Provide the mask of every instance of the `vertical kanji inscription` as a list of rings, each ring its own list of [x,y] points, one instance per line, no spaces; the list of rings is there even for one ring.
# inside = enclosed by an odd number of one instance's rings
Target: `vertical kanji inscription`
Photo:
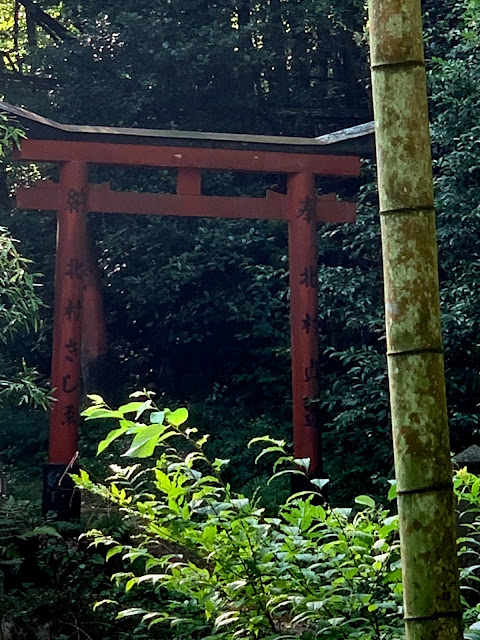
[[[317,283],[316,226],[316,200],[313,177],[309,174],[295,174],[290,176],[288,181],[290,294],[291,298],[291,338],[294,439],[294,453],[297,458],[310,458],[309,475],[318,476],[321,472],[321,445],[318,415],[314,401],[318,394],[318,316]]]
[[[61,170],[60,185],[62,198],[58,212],[57,252],[56,259],[54,327],[51,379],[55,401],[52,405],[50,424],[50,438],[49,463],[68,464],[76,455],[78,439],[78,420],[81,385],[81,360],[80,356],[81,344],[83,300],[83,284],[85,257],[85,209],[87,198],[87,168],[85,164],[75,161],[64,164]]]

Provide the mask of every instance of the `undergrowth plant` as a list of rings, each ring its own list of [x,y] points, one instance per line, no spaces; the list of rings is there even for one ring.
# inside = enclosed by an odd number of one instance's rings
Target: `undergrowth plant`
[[[128,592],[148,583],[152,588],[151,606],[121,609],[118,618],[138,616],[143,626],[164,628],[179,638],[262,638],[273,640],[326,638],[330,639],[391,640],[402,637],[399,609],[402,600],[397,517],[378,506],[369,496],[359,496],[357,500],[358,510],[327,507],[321,495],[325,480],[312,480],[311,489],[292,496],[270,517],[256,495],[251,498],[236,493],[221,477],[228,460],[208,460],[203,448],[208,438],[187,425],[187,409],[159,410],[150,393],[143,399],[136,392],[130,402],[113,411],[99,396],[91,396],[94,404],[83,413],[88,418],[117,418],[120,424],[97,447],[100,453],[118,437],[133,436],[124,457],[150,458],[146,465],[112,466],[113,474],[106,486],[93,482],[84,470],[75,478],[78,485],[118,505],[137,533],[128,545],[95,529],[88,534],[93,544],[107,547],[106,559],[122,556],[122,569],[114,578]],[[286,474],[305,474],[309,460],[293,460],[282,440],[255,438],[251,445],[265,445],[257,459],[271,453],[277,456],[269,483]],[[151,458],[157,446],[161,451],[153,462]],[[108,599],[99,604],[116,604]]]
[[[267,640],[314,639],[399,640],[404,637],[402,619],[402,583],[397,518],[367,495],[357,496],[354,509],[330,507],[321,496],[326,480],[310,479],[311,489],[292,495],[272,512],[262,504],[259,490],[251,498],[236,492],[221,477],[229,461],[217,458],[210,461],[203,450],[209,436],[200,436],[195,428],[187,426],[188,410],[158,409],[151,393],[135,392],[128,403],[114,410],[107,406],[100,396],[89,396],[94,404],[84,411],[86,419],[115,418],[120,424],[97,446],[100,454],[117,438],[131,437],[123,457],[141,459],[128,466],[111,465],[113,474],[104,485],[92,481],[85,470],[74,478],[78,486],[114,503],[122,513],[131,533],[127,541],[95,529],[86,534],[94,546],[105,548],[106,559],[122,569],[114,573],[114,581],[133,599],[137,590],[139,606],[122,608],[120,601],[108,598],[95,604],[117,606],[117,618],[137,619],[147,638],[248,640],[256,637]],[[480,529],[480,479],[464,469],[456,473],[453,484],[461,506],[462,535],[459,547],[467,640],[480,640],[478,593]],[[309,460],[292,458],[284,441],[266,437],[253,438],[249,446],[263,445],[255,460],[274,454],[273,473],[268,482],[273,488],[279,477],[298,474],[306,477]],[[388,498],[395,498],[394,481]]]
[[[31,330],[38,330],[39,312],[42,302],[38,294],[38,281],[40,274],[30,272],[31,261],[19,254],[16,246],[17,242],[5,227],[0,224],[0,383],[0,407],[10,400],[37,408],[47,409],[50,403],[50,399],[47,390],[39,384],[40,376],[34,367],[28,367],[24,359],[17,356],[13,349],[13,343]],[[7,151],[19,146],[21,139],[26,137],[24,132],[4,111],[0,110],[0,169]]]
[[[464,621],[467,629],[465,633],[465,640],[480,640],[480,607],[478,586],[480,582],[480,478],[474,474],[469,472],[464,468],[456,472],[454,478],[454,489],[459,501],[458,516],[459,531],[458,544],[458,549],[460,564],[460,577],[462,600],[464,611]]]

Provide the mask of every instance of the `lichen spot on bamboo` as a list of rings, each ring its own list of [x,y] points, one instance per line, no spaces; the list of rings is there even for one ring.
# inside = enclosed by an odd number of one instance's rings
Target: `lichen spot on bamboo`
[[[409,27],[409,23],[405,21],[402,14],[398,14],[391,16],[387,23],[386,28],[390,35],[395,38],[404,38],[405,26]]]

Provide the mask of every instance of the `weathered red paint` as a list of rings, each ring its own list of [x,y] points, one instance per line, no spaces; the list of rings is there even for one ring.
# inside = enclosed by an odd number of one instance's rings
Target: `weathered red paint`
[[[177,188],[176,190],[178,195],[186,195],[201,196],[201,169],[195,168],[180,168],[177,172]]]
[[[88,185],[87,210],[91,212],[104,213],[120,213],[173,216],[240,218],[287,220],[287,197],[283,194],[267,190],[266,198],[204,196],[198,195],[200,187],[199,173],[193,170],[188,180],[183,174],[177,185],[177,194],[144,193],[111,191],[108,183]],[[17,191],[17,202],[20,209],[58,210],[60,193],[58,184],[40,180],[31,187],[20,187]],[[321,222],[344,223],[355,221],[355,203],[338,201],[334,193],[316,197],[316,219]]]
[[[317,476],[321,471],[321,434],[316,407],[309,402],[318,398],[318,310],[317,287],[316,223],[315,210],[312,205],[315,201],[315,193],[313,175],[303,173],[289,176],[288,185],[289,262],[290,278],[292,385],[294,442],[294,454],[296,458],[310,458],[309,475]]]
[[[51,381],[54,399],[52,406],[50,421],[49,463],[67,464],[76,457],[78,438],[79,406],[81,387],[81,353],[83,298],[83,285],[86,193],[87,185],[87,167],[85,163],[75,161],[64,164],[61,169],[58,215],[57,246],[55,281],[55,298]]]
[[[224,170],[275,173],[298,173],[303,172],[315,175],[336,176],[357,176],[360,170],[360,158],[354,156],[244,150],[180,147],[163,147],[133,144],[98,143],[90,142],[28,139],[23,141],[20,149],[15,153],[16,159],[56,162],[64,162],[74,160],[93,163],[140,166],[154,166],[168,168],[196,168],[210,170]]]

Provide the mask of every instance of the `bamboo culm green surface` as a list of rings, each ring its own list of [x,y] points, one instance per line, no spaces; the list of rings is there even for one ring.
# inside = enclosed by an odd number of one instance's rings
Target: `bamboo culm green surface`
[[[463,638],[460,607],[456,545],[456,528],[446,404],[438,277],[434,201],[420,0],[369,0],[369,16],[372,83],[374,106],[384,277],[388,366],[404,586],[404,614],[407,640],[459,640]]]

